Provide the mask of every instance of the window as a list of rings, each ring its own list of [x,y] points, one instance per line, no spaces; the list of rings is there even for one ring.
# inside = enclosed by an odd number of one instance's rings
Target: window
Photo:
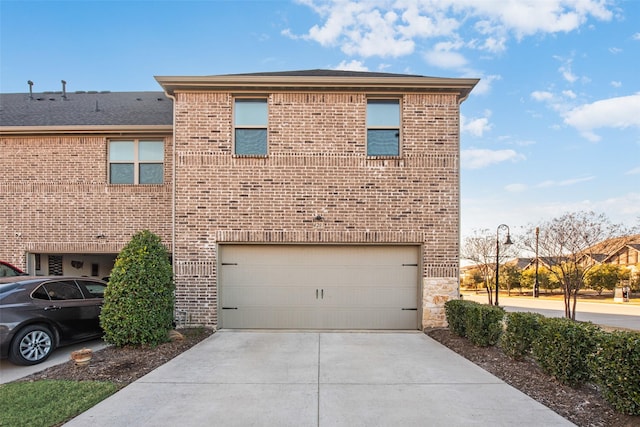
[[[46,291],[48,295],[51,300],[61,300],[80,299],[84,299],[83,293],[78,286],[72,279],[67,281],[63,281],[49,282],[42,286]],[[35,298],[39,298],[40,293],[36,293]]]
[[[367,101],[367,156],[400,156],[400,136],[400,107],[399,100],[395,99],[371,99]]]
[[[235,99],[234,114],[234,153],[237,155],[252,155],[267,156],[267,99]]]
[[[112,184],[162,184],[164,171],[163,165],[164,159],[164,142],[160,140],[113,140],[109,142],[109,182]]]

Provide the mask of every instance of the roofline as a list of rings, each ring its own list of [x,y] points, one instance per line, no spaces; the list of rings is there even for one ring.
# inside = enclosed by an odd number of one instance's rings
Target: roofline
[[[67,125],[65,126],[0,126],[0,136],[19,136],[42,135],[84,135],[107,134],[113,135],[130,134],[155,134],[166,133],[171,134],[173,130],[173,125],[99,125],[95,126],[89,125]]]
[[[324,91],[349,89],[358,91],[395,92],[421,92],[430,91],[459,93],[461,102],[466,99],[480,79],[464,78],[446,78],[417,76],[383,77],[325,76],[297,76],[293,75],[279,76],[230,75],[218,76],[155,76],[156,81],[162,86],[166,93],[172,95],[177,92],[218,90],[223,91],[290,90]]]

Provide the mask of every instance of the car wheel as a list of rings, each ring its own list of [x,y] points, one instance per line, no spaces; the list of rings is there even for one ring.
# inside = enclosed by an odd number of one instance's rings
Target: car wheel
[[[24,328],[17,333],[13,340],[9,354],[9,360],[15,364],[24,365],[32,365],[40,363],[47,359],[55,347],[53,334],[49,328],[43,325],[31,325]]]

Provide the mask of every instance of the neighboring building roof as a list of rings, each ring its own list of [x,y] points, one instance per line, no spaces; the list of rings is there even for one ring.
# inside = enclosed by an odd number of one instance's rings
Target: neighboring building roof
[[[0,127],[27,126],[92,126],[125,125],[172,125],[173,117],[173,111],[172,100],[162,92],[78,92],[72,93],[51,92],[47,93],[34,93],[32,97],[28,93],[8,94],[0,94]]]
[[[328,70],[315,69],[309,70],[204,76],[155,76],[156,80],[170,95],[178,91],[223,90],[244,91],[248,92],[260,90],[330,91],[343,90],[382,93],[412,92],[417,91],[423,92],[427,91],[453,93],[457,93],[460,102],[467,98],[472,89],[478,83],[480,79],[429,77],[425,76],[387,73]]]
[[[149,132],[170,132],[173,125],[173,102],[164,92],[139,92],[79,91],[75,92],[57,92],[0,94],[0,134],[14,134],[29,135],[33,134],[98,133],[126,131]],[[231,90],[238,92],[277,90],[332,91],[341,90],[367,91],[373,93],[391,93],[421,91],[456,93],[460,102],[466,98],[479,80],[471,79],[441,78],[389,73],[328,70],[308,70],[192,77],[186,76],[155,78],[169,95],[182,90]]]

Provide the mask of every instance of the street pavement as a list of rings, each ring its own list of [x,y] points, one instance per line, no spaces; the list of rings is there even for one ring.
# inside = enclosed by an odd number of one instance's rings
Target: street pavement
[[[589,321],[597,325],[636,330],[640,330],[640,304],[636,302],[617,303],[611,302],[598,302],[586,301],[578,299],[576,310],[576,321]],[[564,317],[564,301],[560,299],[534,298],[530,296],[508,296],[501,294],[499,298],[499,305],[509,312],[520,311],[539,313],[547,317]],[[463,299],[488,304],[488,299],[486,293],[478,294],[471,292],[463,292]]]

